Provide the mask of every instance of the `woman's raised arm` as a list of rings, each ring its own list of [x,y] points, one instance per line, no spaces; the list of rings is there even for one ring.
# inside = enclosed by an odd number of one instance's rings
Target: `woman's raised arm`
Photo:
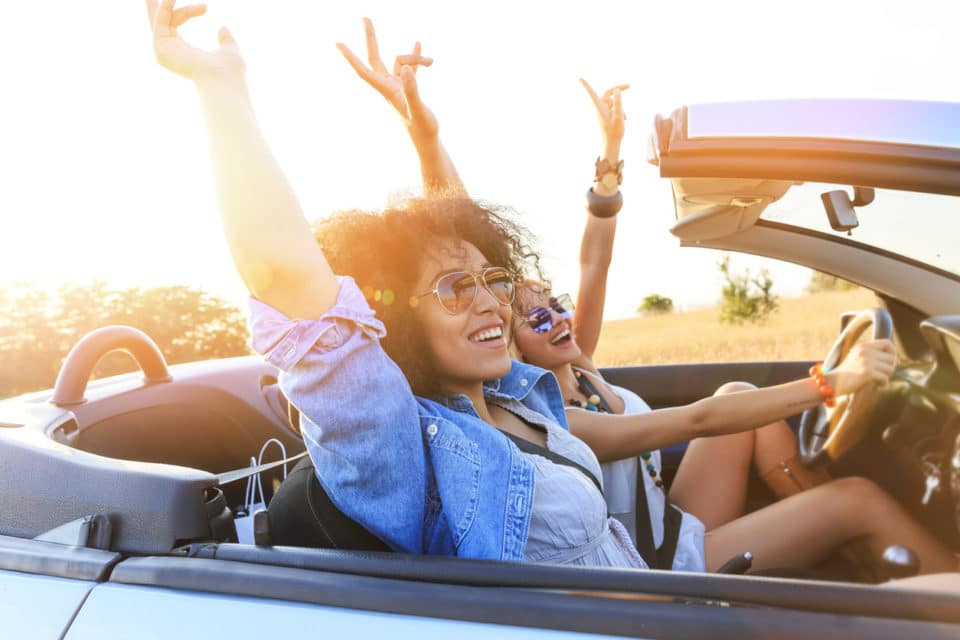
[[[397,56],[392,73],[388,71],[381,59],[373,24],[368,18],[364,18],[367,52],[369,67],[343,43],[338,43],[337,48],[360,77],[383,96],[401,117],[419,157],[424,193],[428,196],[438,195],[447,196],[464,194],[465,190],[454,165],[439,138],[439,126],[436,117],[421,99],[416,79],[416,73],[419,66],[431,66],[434,60],[422,56],[420,43],[416,42],[410,54]]]
[[[583,354],[577,365],[595,371],[592,358],[599,340],[603,314],[608,270],[611,262],[616,225],[616,216],[606,217],[588,215],[581,243],[580,256],[580,280],[576,303],[577,310],[572,322],[577,343]],[[603,152],[599,159],[601,163],[605,161],[609,171],[619,174],[620,148],[624,133],[624,120],[621,92],[627,89],[629,85],[617,85],[599,96],[585,80],[580,81],[589,94],[596,109],[603,140]],[[619,190],[619,185],[596,181],[592,191],[599,196],[615,196]]]
[[[236,269],[252,294],[290,317],[317,318],[334,304],[338,290],[337,281],[314,238],[296,197],[263,138],[255,118],[245,82],[245,65],[235,41],[225,27],[220,30],[218,48],[208,51],[191,46],[178,34],[178,26],[206,11],[205,5],[175,8],[175,0],[146,0],[152,29],[155,55],[160,64],[195,83],[205,116],[223,225]]]

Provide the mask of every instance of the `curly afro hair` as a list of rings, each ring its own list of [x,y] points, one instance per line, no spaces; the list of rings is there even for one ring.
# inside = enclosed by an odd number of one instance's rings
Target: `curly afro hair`
[[[388,355],[400,367],[416,395],[427,397],[442,394],[423,334],[414,314],[411,297],[421,293],[412,289],[421,276],[422,258],[436,239],[449,239],[474,245],[490,264],[506,268],[519,279],[532,276],[543,280],[539,257],[531,248],[531,236],[527,230],[512,220],[514,213],[508,209],[478,203],[466,197],[416,198],[378,212],[350,210],[335,213],[314,225],[315,236],[333,270],[338,274],[353,276],[388,331],[381,344]]]

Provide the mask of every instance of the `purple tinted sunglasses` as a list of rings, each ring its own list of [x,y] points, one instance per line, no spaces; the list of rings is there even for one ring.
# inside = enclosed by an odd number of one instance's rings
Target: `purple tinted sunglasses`
[[[554,326],[551,311],[552,310],[566,319],[572,318],[574,307],[571,297],[567,294],[549,298],[549,309],[541,306],[534,306],[527,312],[525,321],[535,333],[542,334],[551,331]]]

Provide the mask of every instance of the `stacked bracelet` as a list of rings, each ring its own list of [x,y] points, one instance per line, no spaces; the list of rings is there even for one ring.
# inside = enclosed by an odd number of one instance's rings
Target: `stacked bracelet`
[[[826,381],[822,363],[817,363],[811,367],[809,371],[810,375],[814,380],[817,385],[818,391],[823,399],[823,403],[827,408],[832,408],[836,405],[835,390]]]
[[[602,157],[598,157],[595,162],[595,182],[602,184],[609,189],[611,189],[622,184],[623,177],[622,173],[625,161],[621,160],[615,164],[611,164],[607,158]]]
[[[623,197],[619,190],[614,195],[608,196],[597,195],[591,187],[587,192],[586,196],[587,200],[587,210],[592,216],[600,218],[610,218],[616,215],[622,207],[623,203]]]

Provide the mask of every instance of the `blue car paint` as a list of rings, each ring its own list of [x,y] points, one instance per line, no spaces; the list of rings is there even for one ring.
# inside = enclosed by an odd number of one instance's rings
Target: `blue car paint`
[[[477,640],[495,637],[499,640],[609,638],[613,636],[567,632],[391,614],[285,601],[117,584],[101,584],[94,589],[66,636],[66,640],[102,640],[106,638],[138,638],[143,640],[177,638],[252,640],[275,638],[313,637],[355,639],[388,637],[392,640],[419,640],[436,637]]]
[[[96,583],[86,581],[0,570],[0,637],[14,639],[56,640],[61,636],[89,592]]]

